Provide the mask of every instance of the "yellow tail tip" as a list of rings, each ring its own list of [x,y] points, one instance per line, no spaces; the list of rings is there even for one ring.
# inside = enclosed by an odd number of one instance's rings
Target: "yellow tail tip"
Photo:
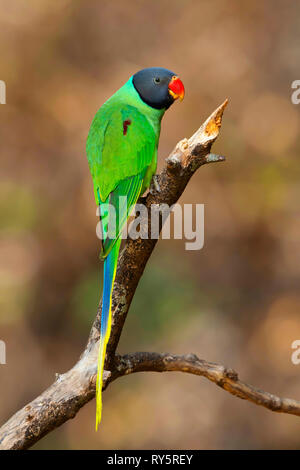
[[[102,414],[102,401],[101,390],[97,389],[96,394],[96,421],[95,428],[97,432],[99,426],[101,422]]]
[[[101,422],[102,408],[98,409],[98,408],[97,406],[96,417],[95,430],[98,431],[98,428]]]

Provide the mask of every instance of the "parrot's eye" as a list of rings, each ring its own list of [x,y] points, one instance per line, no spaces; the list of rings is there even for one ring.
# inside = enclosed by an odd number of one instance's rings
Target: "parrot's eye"
[[[160,83],[160,78],[159,77],[155,77],[154,80],[154,81],[156,84]]]

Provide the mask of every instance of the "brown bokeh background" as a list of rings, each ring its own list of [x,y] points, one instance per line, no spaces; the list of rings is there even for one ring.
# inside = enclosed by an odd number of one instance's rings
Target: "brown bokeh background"
[[[85,154],[85,143],[90,123],[99,106],[138,69],[155,65],[169,68],[179,74],[187,88],[184,103],[174,105],[164,118],[159,151],[159,169],[179,138],[189,137],[208,115],[227,97],[231,100],[224,117],[222,132],[213,150],[227,156],[227,163],[205,166],[193,177],[180,202],[205,204],[205,247],[200,251],[185,251],[183,241],[160,241],[149,263],[136,293],[119,347],[120,352],[147,350],[196,353],[207,360],[218,361],[236,369],[243,380],[282,396],[300,399],[300,367],[291,363],[291,343],[300,337],[300,160],[299,107],[291,103],[291,82],[299,77],[300,4],[289,1],[168,0],[152,1],[68,0],[52,1],[0,0],[0,78],[7,84],[7,104],[0,107],[1,186],[0,291],[0,338],[7,343],[7,365],[0,365],[0,423],[53,382],[55,372],[63,373],[76,361],[87,339],[101,291],[101,267],[98,257],[100,247],[94,231],[97,221],[91,181]],[[40,441],[35,449],[146,448],[208,449],[257,448],[299,448],[300,422],[298,417],[276,414],[233,397],[204,379],[179,373],[165,374],[145,373],[117,380],[104,395],[104,416],[100,431],[94,432],[95,403],[91,402],[72,420]]]

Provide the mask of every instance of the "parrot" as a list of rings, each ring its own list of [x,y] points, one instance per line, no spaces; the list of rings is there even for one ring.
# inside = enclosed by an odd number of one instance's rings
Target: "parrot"
[[[184,85],[178,76],[172,71],[159,67],[153,67],[140,70],[130,77],[128,81],[105,102],[97,112],[92,122],[88,135],[86,145],[87,160],[92,178],[95,200],[99,211],[102,235],[102,245],[100,257],[104,262],[101,320],[96,383],[96,431],[101,421],[102,411],[102,394],[103,376],[106,348],[111,333],[111,302],[123,227],[139,197],[151,186],[152,179],[155,175],[157,164],[157,154],[162,118],[165,112],[178,98],[182,100],[185,92]],[[110,219],[109,207],[115,208],[116,220],[113,238],[108,228]]]

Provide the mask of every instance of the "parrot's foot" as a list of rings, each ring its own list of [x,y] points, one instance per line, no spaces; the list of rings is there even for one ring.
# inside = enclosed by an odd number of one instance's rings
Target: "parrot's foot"
[[[158,175],[153,175],[149,191],[150,191],[151,194],[156,193],[154,192],[160,193],[161,191],[160,186],[158,180]]]
[[[145,205],[146,203],[147,197],[145,196],[140,196],[138,201],[142,204]]]

